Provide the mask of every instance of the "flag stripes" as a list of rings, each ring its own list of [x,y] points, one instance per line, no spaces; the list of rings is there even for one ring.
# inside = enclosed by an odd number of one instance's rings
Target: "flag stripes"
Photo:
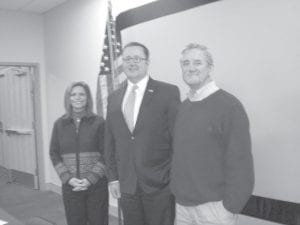
[[[113,20],[111,9],[111,5],[109,1],[108,8],[108,14],[106,26],[104,42],[102,52],[99,75],[98,75],[96,100],[97,104],[97,113],[104,118],[106,118],[107,97],[110,94],[119,87],[120,83],[122,82],[119,76],[122,72],[122,68],[120,60],[121,46],[121,40],[119,36],[120,32],[116,32],[115,23],[114,18]]]

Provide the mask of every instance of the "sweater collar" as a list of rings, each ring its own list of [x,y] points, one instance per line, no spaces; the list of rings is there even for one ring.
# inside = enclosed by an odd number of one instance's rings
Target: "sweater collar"
[[[211,81],[204,86],[197,90],[193,90],[191,89],[187,95],[190,101],[200,101],[204,99],[215,92],[219,90],[219,88],[214,81]]]

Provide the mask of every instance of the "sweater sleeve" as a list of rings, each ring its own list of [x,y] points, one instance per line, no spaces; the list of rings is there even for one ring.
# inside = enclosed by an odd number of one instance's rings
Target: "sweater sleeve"
[[[98,134],[98,148],[100,155],[99,160],[95,163],[90,172],[87,176],[86,178],[93,184],[96,184],[99,179],[105,176],[104,154],[104,123],[102,119],[99,123]]]
[[[175,87],[170,100],[169,102],[168,109],[168,120],[170,132],[171,136],[173,136],[173,131],[176,117],[179,105],[180,105],[180,93],[178,87]]]
[[[50,148],[49,155],[50,153],[50,158],[56,171],[60,178],[63,184],[67,183],[72,177],[72,175],[66,166],[63,161],[60,153],[60,149],[58,137],[57,126],[58,126],[57,121],[54,125],[52,132],[52,134],[50,144]]]
[[[254,185],[254,177],[253,160],[251,150],[251,141],[249,129],[249,123],[247,115],[242,105],[240,104],[234,104],[226,114],[224,123],[225,143],[226,149],[224,167],[225,165],[225,193],[223,203],[225,208],[233,213],[239,213],[244,207],[252,193]]]

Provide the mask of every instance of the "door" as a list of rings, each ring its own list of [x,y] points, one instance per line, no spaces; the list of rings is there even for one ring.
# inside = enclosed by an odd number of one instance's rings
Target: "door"
[[[4,110],[3,101],[5,97],[4,96],[4,76],[6,75],[1,72],[2,68],[0,66],[0,166],[6,168],[5,164],[4,153],[4,137],[5,137],[3,121],[4,115]]]
[[[37,159],[34,124],[34,94],[33,90],[34,67],[30,66],[0,66],[0,73],[0,144],[1,149],[0,154],[0,166],[4,167],[8,172],[10,182],[19,182],[38,189],[37,164]]]

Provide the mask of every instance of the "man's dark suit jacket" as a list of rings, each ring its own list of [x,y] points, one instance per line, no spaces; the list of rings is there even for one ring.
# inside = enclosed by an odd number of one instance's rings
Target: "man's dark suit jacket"
[[[171,159],[172,155],[172,134],[173,126],[178,106],[180,102],[179,89],[173,85],[154,80],[150,78],[147,85],[133,132],[131,133],[125,121],[122,110],[122,103],[127,85],[125,85],[121,88],[113,93],[108,98],[108,104],[106,125],[105,138],[105,157],[107,169],[107,173],[109,181],[119,180],[121,193],[134,194],[138,185],[144,192],[149,193],[159,190],[168,185]]]

